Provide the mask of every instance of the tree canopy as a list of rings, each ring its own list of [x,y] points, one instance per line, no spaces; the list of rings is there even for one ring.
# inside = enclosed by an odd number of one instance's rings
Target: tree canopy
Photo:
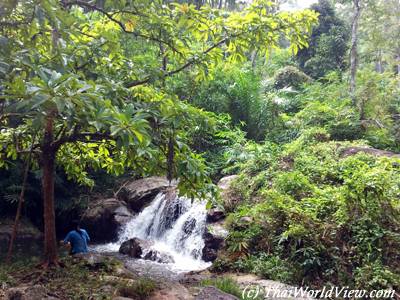
[[[318,17],[319,25],[313,29],[310,41],[310,47],[302,49],[297,53],[296,57],[302,70],[314,78],[320,78],[329,72],[344,70],[347,65],[347,59],[346,54],[348,49],[349,29],[344,22],[337,14],[333,6],[329,0],[319,0],[319,2],[310,7],[319,14]]]

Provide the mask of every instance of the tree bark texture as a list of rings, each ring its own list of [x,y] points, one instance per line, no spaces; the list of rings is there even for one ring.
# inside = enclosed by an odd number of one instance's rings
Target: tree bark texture
[[[56,150],[52,144],[54,141],[54,125],[53,127],[54,119],[51,114],[47,118],[46,122],[42,148],[41,166],[42,170],[42,186],[43,192],[44,214],[44,256],[46,264],[57,264],[58,257],[57,252],[56,230],[55,225],[54,193],[55,160]]]

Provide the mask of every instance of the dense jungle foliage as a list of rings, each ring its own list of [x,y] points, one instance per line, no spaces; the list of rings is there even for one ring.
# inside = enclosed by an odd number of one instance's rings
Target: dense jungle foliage
[[[123,178],[162,175],[170,179],[179,178],[180,192],[193,197],[211,197],[210,204],[223,208],[228,213],[227,224],[230,231],[223,253],[212,266],[215,271],[232,270],[255,273],[265,278],[291,283],[316,285],[333,284],[365,289],[400,288],[400,156],[395,154],[400,152],[400,4],[397,0],[317,1],[307,10],[285,11],[285,1],[251,1],[247,4],[231,1],[107,1],[7,0],[0,3],[0,215],[9,217],[15,214],[25,171],[28,165],[23,215],[46,232],[47,245],[54,243],[57,228],[74,216],[78,217],[95,193],[113,195],[113,189]],[[220,199],[215,185],[222,176],[237,174],[228,201]],[[45,254],[50,263],[57,259],[50,245]],[[356,4],[360,6],[361,14],[354,32]]]

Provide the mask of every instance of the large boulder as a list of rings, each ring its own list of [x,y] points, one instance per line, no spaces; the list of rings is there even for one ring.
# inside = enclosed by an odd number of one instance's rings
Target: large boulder
[[[174,263],[173,257],[169,254],[165,252],[154,249],[154,241],[143,240],[138,238],[132,238],[122,243],[119,250],[120,253],[127,255],[133,258],[140,258],[157,262],[162,263]]]
[[[150,203],[159,192],[164,191],[171,186],[169,181],[164,177],[157,177],[153,176],[155,177],[150,177],[132,181],[125,184],[121,188],[117,194],[117,198],[127,203],[129,208],[135,212],[140,212],[144,207]]]
[[[238,175],[230,175],[221,178],[218,183],[218,187],[222,190],[222,192],[229,190],[230,186],[232,182],[233,181],[238,178]]]
[[[349,147],[342,150],[341,155],[343,157],[352,156],[350,155],[355,155],[358,153],[364,153],[379,157],[387,157],[400,158],[400,154],[389,151],[366,147],[361,147],[355,146],[353,147]]]
[[[30,254],[35,254],[40,251],[42,247],[43,235],[40,231],[27,220],[22,218],[19,223],[16,239],[14,243],[14,248],[17,252],[20,251],[24,251],[26,255],[26,249],[29,249]],[[14,220],[10,219],[0,219],[0,253],[7,253],[7,251],[12,233],[14,224]]]
[[[150,249],[144,254],[142,258],[146,260],[149,260],[161,263],[173,263],[175,262],[173,257],[169,254],[165,252],[156,250],[154,249]]]
[[[85,212],[82,218],[82,227],[86,229],[93,240],[97,242],[107,242],[115,240],[117,238],[119,229],[131,219],[133,215],[127,207],[126,202],[113,198],[108,198],[106,199],[100,199],[92,203],[88,209]]]
[[[119,249],[120,254],[124,254],[134,258],[142,258],[142,254],[143,254],[145,250],[150,249],[154,244],[154,242],[140,239],[138,238],[132,238],[122,243]]]
[[[203,235],[204,243],[204,247],[202,251],[202,259],[207,262],[213,261],[217,258],[218,254],[218,250],[224,246],[225,239],[228,233],[221,224],[216,224],[212,226],[208,226],[205,231]]]

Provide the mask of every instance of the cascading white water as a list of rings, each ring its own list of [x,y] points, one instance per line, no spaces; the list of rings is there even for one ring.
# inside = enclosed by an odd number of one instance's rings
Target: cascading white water
[[[97,251],[117,251],[122,243],[127,240],[135,237],[141,239],[154,241],[153,249],[170,254],[176,263],[170,265],[173,269],[183,271],[204,269],[210,265],[201,260],[201,256],[204,243],[202,236],[206,225],[206,216],[207,212],[205,203],[200,201],[192,201],[184,197],[177,197],[168,200],[165,194],[159,193],[147,207],[124,226],[119,235],[117,242],[95,247]]]

